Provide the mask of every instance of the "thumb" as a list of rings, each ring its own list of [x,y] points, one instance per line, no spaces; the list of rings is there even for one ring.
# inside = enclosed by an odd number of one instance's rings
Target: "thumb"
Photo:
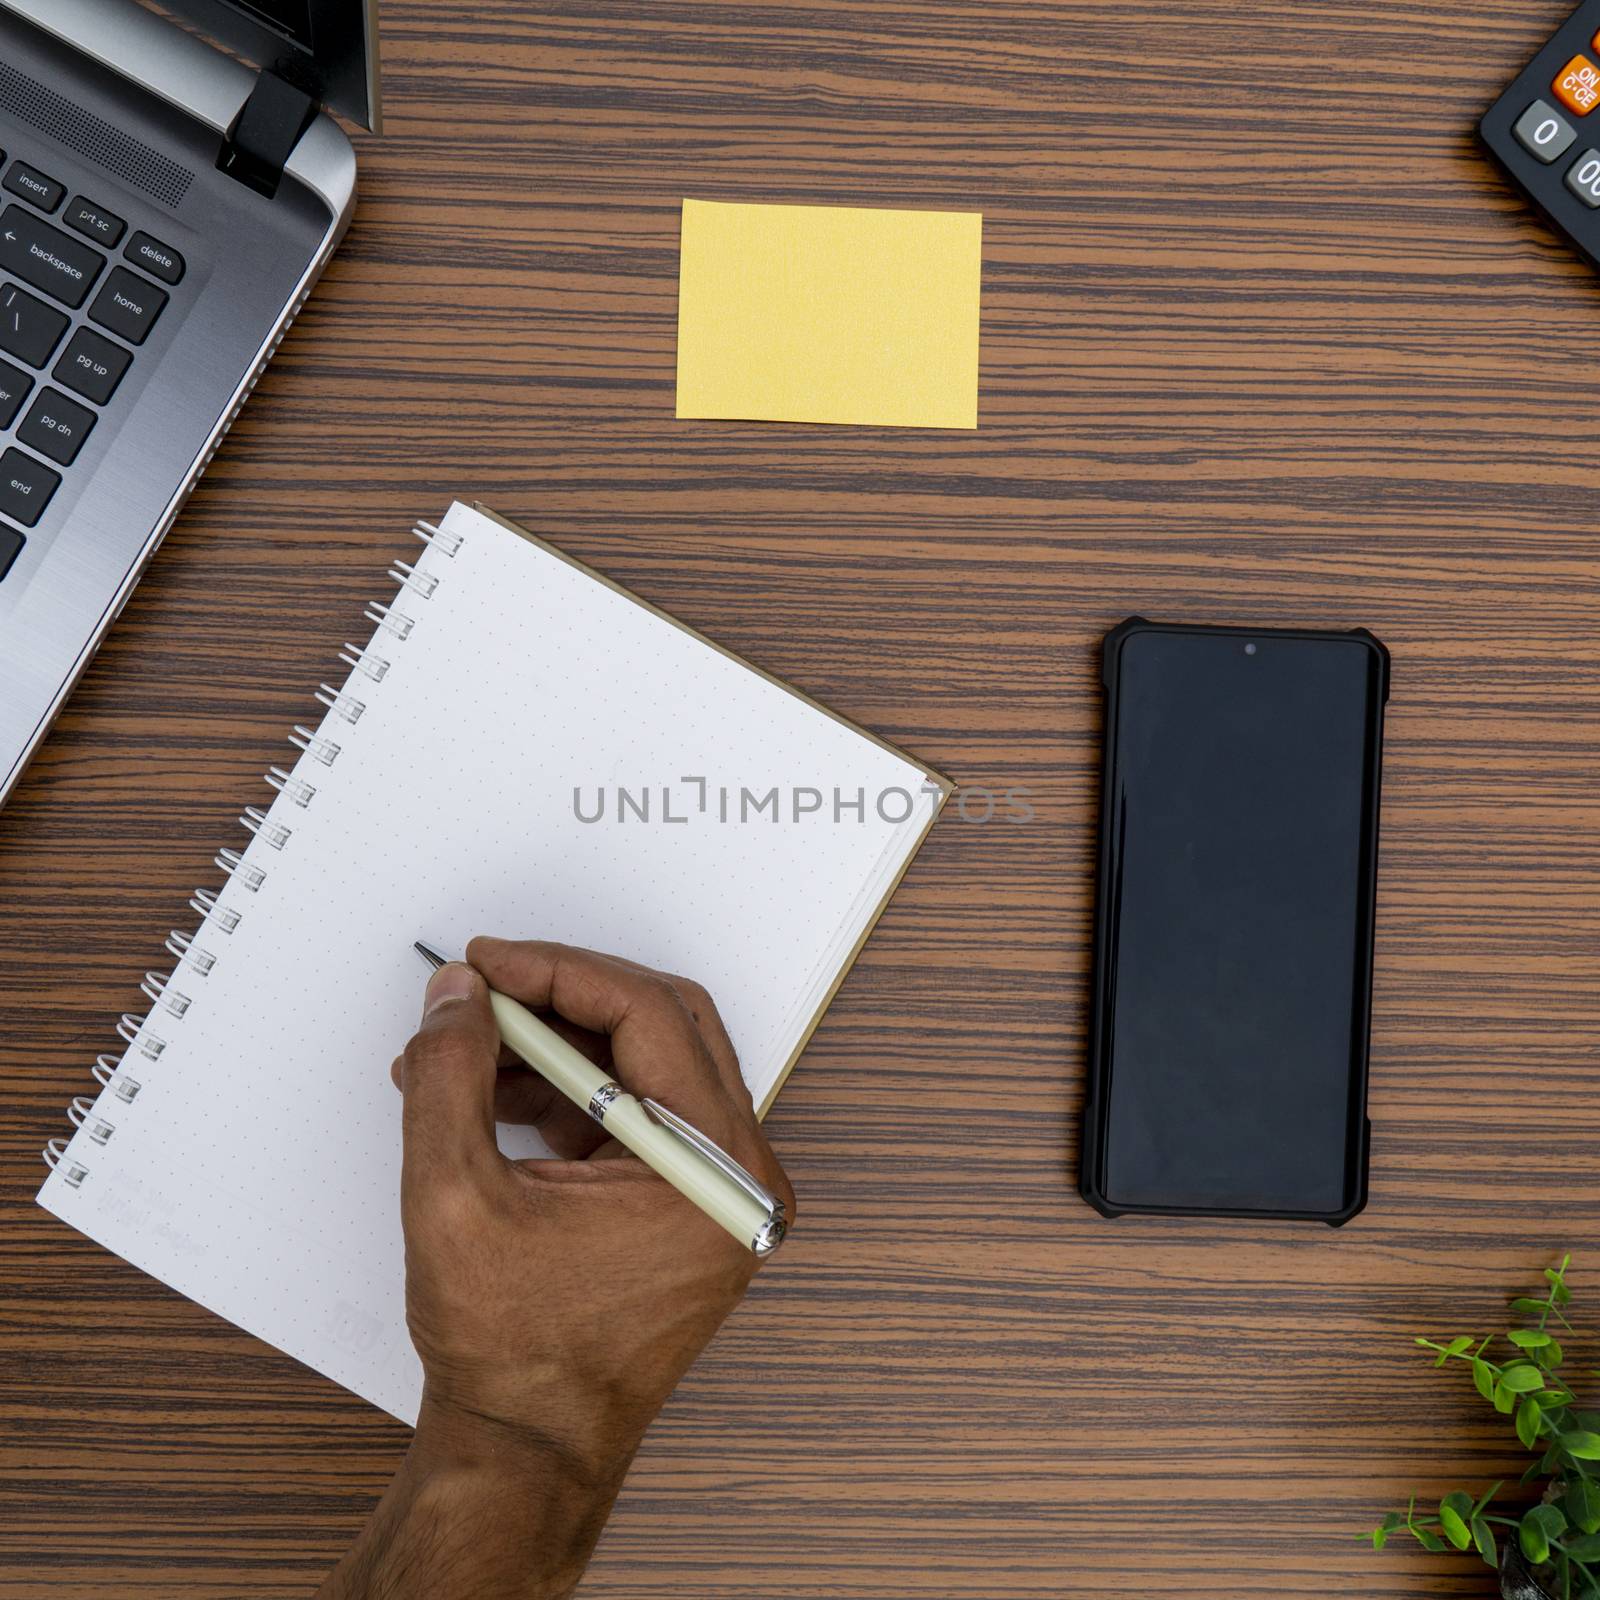
[[[400,1060],[406,1182],[467,1170],[495,1156],[494,1100],[500,1039],[489,1004],[488,987],[478,972],[459,962],[438,968],[428,983],[421,1025]]]

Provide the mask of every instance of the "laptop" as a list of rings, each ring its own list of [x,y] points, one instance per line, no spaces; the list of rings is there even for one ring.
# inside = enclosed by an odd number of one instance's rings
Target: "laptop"
[[[157,10],[133,0],[0,0],[0,777],[0,805],[117,614],[343,236],[354,206],[355,152],[328,110],[376,131],[379,117],[375,0],[162,0]]]

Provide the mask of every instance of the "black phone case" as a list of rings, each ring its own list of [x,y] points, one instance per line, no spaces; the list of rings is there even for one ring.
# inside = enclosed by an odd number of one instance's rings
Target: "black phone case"
[[[1106,1217],[1147,1214],[1313,1220],[1340,1227],[1367,1204],[1370,1128],[1366,1114],[1383,727],[1383,709],[1390,695],[1390,653],[1367,629],[1335,631],[1164,625],[1133,616],[1112,629],[1103,640],[1104,731],[1093,972],[1086,1086],[1079,1165],[1079,1194]],[[1109,988],[1108,956],[1112,903],[1114,837],[1105,797],[1113,791],[1117,759],[1115,735],[1121,650],[1129,638],[1141,632],[1284,638],[1356,638],[1368,644],[1380,668],[1379,706],[1368,733],[1371,780],[1367,800],[1367,855],[1361,867],[1365,926],[1360,943],[1355,992],[1357,1046],[1351,1060],[1352,1133],[1344,1149],[1345,1203],[1333,1213],[1203,1207],[1119,1207],[1108,1200],[1103,1188]]]

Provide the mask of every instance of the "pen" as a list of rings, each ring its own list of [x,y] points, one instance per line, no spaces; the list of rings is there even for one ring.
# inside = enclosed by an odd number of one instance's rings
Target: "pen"
[[[787,1230],[785,1205],[712,1141],[654,1100],[636,1098],[520,1003],[490,988],[490,1003],[502,1040],[524,1061],[700,1209],[759,1256],[769,1255],[782,1241]],[[414,948],[436,970],[448,961],[445,956],[418,940]]]

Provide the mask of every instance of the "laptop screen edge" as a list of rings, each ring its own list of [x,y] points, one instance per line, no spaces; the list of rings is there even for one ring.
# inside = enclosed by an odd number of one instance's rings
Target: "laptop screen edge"
[[[326,107],[373,131],[381,133],[381,78],[378,0],[142,0],[152,10],[181,21],[304,90]]]

